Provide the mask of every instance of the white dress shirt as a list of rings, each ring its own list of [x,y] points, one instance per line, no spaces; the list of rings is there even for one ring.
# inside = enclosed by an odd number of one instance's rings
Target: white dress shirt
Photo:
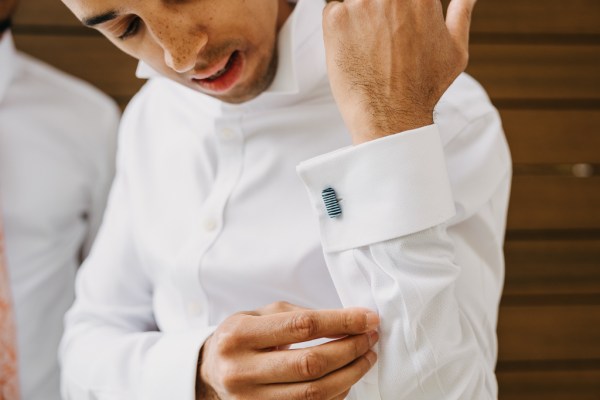
[[[77,279],[77,301],[67,317],[67,329],[61,347],[64,393],[68,399],[193,399],[199,349],[215,327],[229,315],[281,300],[316,309],[366,305],[381,315],[379,361],[373,370],[352,389],[349,400],[495,399],[496,318],[503,277],[502,246],[511,173],[510,158],[498,115],[481,87],[469,76],[461,75],[440,101],[435,114],[436,124],[352,147],[327,82],[321,23],[324,1],[301,0],[279,34],[280,65],[273,86],[254,100],[241,105],[228,105],[159,77],[153,77],[127,107],[122,124],[116,178],[99,238]],[[329,219],[320,192],[329,186],[336,191],[343,215]]]
[[[18,347],[22,400],[60,400],[60,382],[57,352],[63,329],[63,316],[73,302],[75,272],[82,255],[86,255],[99,225],[114,172],[114,155],[119,112],[113,102],[93,88],[27,56],[15,51],[10,33],[6,32],[0,41],[0,202],[6,237],[7,258],[17,322]]]

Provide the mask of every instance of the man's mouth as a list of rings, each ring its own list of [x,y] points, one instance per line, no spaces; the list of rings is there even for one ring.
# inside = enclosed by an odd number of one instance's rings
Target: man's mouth
[[[237,83],[241,76],[245,62],[244,58],[240,52],[236,50],[231,54],[229,58],[224,59],[209,70],[202,74],[196,74],[192,77],[192,81],[204,91],[212,93],[222,93],[230,89]]]
[[[223,68],[216,73],[207,78],[201,80],[205,81],[210,82],[215,80],[224,75],[231,67],[236,59],[239,55],[238,51],[234,51],[228,60],[224,68]]]

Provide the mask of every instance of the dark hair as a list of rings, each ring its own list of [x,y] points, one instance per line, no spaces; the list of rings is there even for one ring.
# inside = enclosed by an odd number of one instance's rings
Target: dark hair
[[[3,20],[0,20],[0,34],[7,30],[7,29],[11,27],[11,19],[10,17]]]

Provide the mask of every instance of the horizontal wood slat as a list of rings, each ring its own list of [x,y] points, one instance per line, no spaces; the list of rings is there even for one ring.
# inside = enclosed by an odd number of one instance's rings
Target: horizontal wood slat
[[[555,229],[595,229],[600,228],[600,177],[581,178],[554,176],[515,176],[513,180],[512,191],[509,209],[508,222],[508,229],[532,230]]]
[[[477,3],[473,17],[473,32],[480,33],[558,34],[600,34],[600,3],[596,0],[569,0],[568,4],[562,0],[485,0]]]
[[[600,110],[514,110],[502,109],[501,113],[505,130],[512,154],[513,162],[529,164],[538,163],[600,163]]]
[[[595,370],[531,371],[501,371],[497,373],[499,385],[499,400],[600,400],[600,369]]]
[[[596,0],[570,0],[567,6],[564,0],[488,0],[478,2],[474,13],[472,30],[475,34],[482,33],[556,34],[600,34],[600,3]],[[79,26],[79,22],[66,8],[59,0],[21,0],[16,19],[17,24],[34,25]]]
[[[600,46],[566,45],[510,45],[472,44],[471,49],[471,60],[467,71],[479,80],[488,91],[493,100],[522,99],[554,101],[600,99]]]
[[[499,356],[499,362],[529,360],[581,360],[600,359],[600,305],[578,305],[574,306],[501,306],[498,326]]]
[[[40,36],[35,35],[15,35],[15,42],[20,49],[65,71],[90,82],[113,97],[130,97],[140,88],[144,81],[137,79],[134,75],[137,61],[131,57],[126,55],[120,51],[104,38],[100,37],[57,36],[51,35]]]
[[[14,22],[16,26],[23,25],[39,25],[83,27],[81,23],[67,8],[60,0],[19,0],[18,8],[14,17]]]
[[[505,243],[506,271],[504,296],[559,295],[600,295],[600,240],[510,240]]]

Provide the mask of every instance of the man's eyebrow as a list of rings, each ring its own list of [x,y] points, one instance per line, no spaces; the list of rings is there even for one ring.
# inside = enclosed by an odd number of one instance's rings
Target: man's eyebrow
[[[91,27],[111,20],[115,19],[118,15],[116,11],[112,10],[107,12],[94,16],[82,19],[83,24],[89,27]]]

